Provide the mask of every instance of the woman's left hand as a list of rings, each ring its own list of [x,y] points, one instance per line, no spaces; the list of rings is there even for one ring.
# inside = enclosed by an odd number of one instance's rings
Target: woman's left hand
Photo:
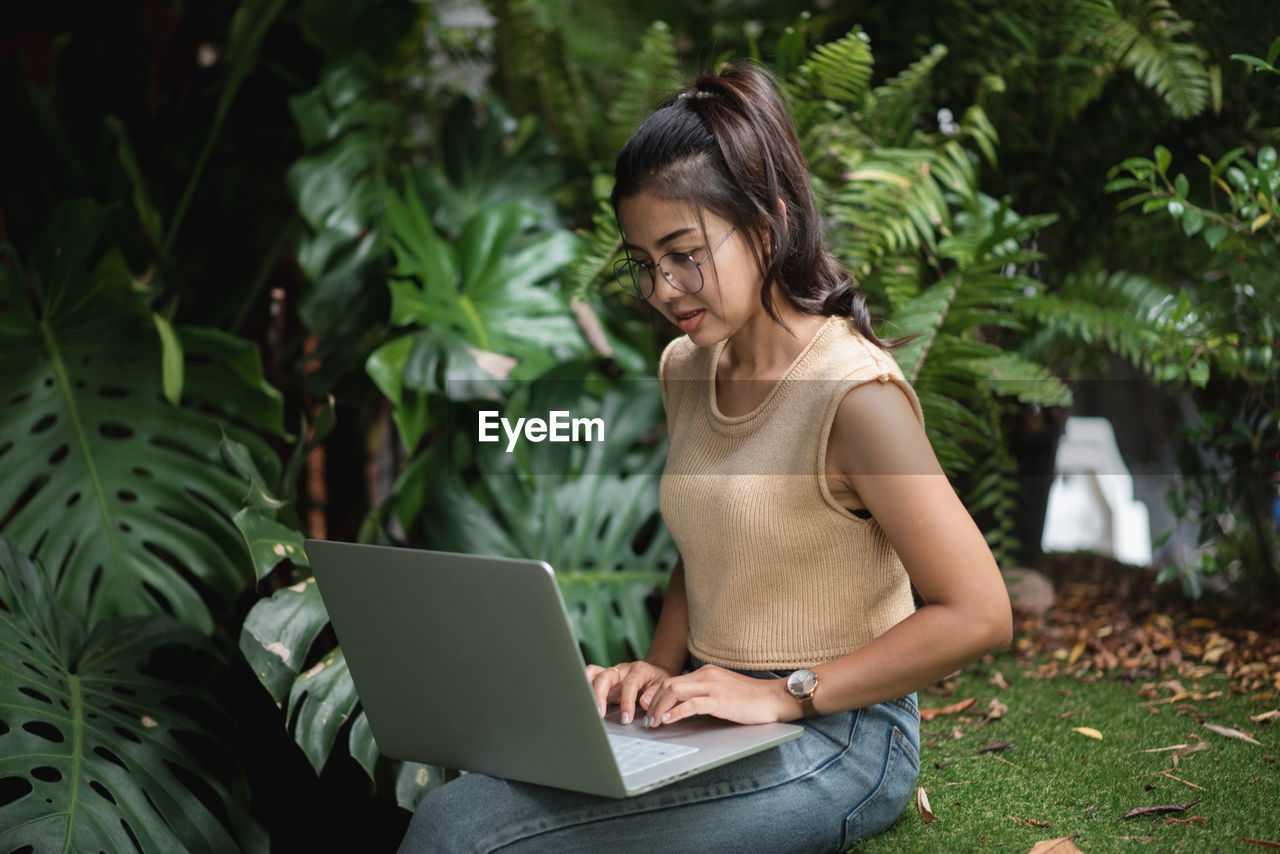
[[[797,719],[803,714],[797,701],[785,690],[785,679],[761,679],[747,676],[713,665],[705,665],[696,671],[662,680],[659,684],[651,686],[640,696],[640,704],[647,714],[642,720],[645,725],[654,726],[672,723],[694,715],[707,715],[742,724],[756,724]]]

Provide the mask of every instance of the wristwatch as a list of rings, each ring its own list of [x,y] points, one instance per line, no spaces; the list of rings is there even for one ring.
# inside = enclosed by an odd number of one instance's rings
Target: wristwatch
[[[816,713],[812,699],[819,683],[817,674],[809,669],[798,669],[789,675],[786,682],[786,690],[800,703],[805,717],[813,717]]]

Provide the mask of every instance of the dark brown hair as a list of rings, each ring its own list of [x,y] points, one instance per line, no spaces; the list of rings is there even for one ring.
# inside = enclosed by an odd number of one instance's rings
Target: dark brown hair
[[[882,347],[886,344],[875,335],[864,295],[825,246],[822,225],[793,123],[771,73],[750,64],[699,75],[692,84],[675,92],[636,129],[618,156],[611,200],[616,215],[620,201],[645,190],[662,199],[684,201],[728,221],[742,233],[762,267],[761,303],[769,315],[781,324],[771,296],[774,284],[789,303],[806,314],[849,316],[860,334]]]

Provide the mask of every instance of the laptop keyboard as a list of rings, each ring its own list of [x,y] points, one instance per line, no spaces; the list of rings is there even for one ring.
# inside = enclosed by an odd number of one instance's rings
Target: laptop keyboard
[[[636,738],[609,734],[608,739],[619,769],[624,776],[650,768],[663,762],[696,752],[699,748],[648,739]]]

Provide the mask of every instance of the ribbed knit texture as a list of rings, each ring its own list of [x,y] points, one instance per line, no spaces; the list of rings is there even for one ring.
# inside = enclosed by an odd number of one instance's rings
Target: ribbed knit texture
[[[747,415],[726,418],[716,407],[715,368],[725,343],[702,349],[681,336],[662,353],[660,376],[670,436],[670,448],[660,488],[660,510],[683,558],[689,611],[689,652],[707,662],[740,669],[775,669],[813,666],[861,648],[914,611],[909,580],[898,557],[875,519],[858,519],[834,500],[825,483],[824,462],[827,442],[837,406],[849,390],[867,381],[894,382],[904,389],[923,424],[919,402],[891,356],[863,339],[844,318],[829,318],[760,405]]]

